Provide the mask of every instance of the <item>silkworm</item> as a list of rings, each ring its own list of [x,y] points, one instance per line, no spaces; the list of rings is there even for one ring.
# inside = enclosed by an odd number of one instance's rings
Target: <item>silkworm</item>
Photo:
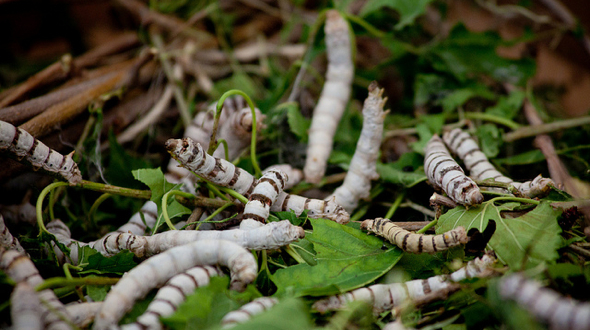
[[[203,231],[169,231],[149,236],[143,236],[126,233],[116,233],[108,234],[99,240],[87,243],[74,240],[67,236],[60,233],[58,228],[67,228],[58,218],[47,225],[48,231],[56,236],[59,241],[71,250],[68,260],[55,245],[54,250],[61,263],[69,262],[73,264],[78,264],[79,249],[84,246],[89,246],[106,256],[112,256],[124,250],[128,250],[140,258],[151,256],[178,246],[201,240],[225,240],[233,242],[248,250],[259,250],[276,249],[294,242],[305,236],[303,228],[293,225],[287,220],[269,223],[260,227],[248,230],[237,229],[218,231],[213,230]]]
[[[363,127],[348,171],[342,185],[336,189],[332,196],[334,196],[336,203],[342,206],[349,213],[355,209],[360,199],[365,199],[369,197],[371,186],[371,180],[375,180],[379,178],[376,168],[376,162],[379,154],[383,130],[383,124],[386,112],[382,110],[387,99],[382,97],[383,91],[376,82],[372,82],[369,87],[369,94],[364,103],[362,112],[363,116]]]
[[[445,143],[453,153],[463,160],[465,166],[473,179],[478,180],[493,179],[498,182],[509,183],[509,189],[496,188],[490,189],[505,193],[516,189],[521,195],[532,198],[546,194],[554,183],[551,179],[545,178],[538,176],[533,181],[520,182],[516,182],[512,179],[503,175],[493,166],[474,140],[468,133],[457,128],[444,134],[443,139]]]
[[[52,149],[51,149],[24,130],[14,126],[8,122],[0,121],[0,151],[6,151],[15,157],[19,162],[23,162],[31,166],[36,170],[40,169],[45,172],[70,183],[70,185],[76,185],[82,181],[82,177],[77,165],[72,158],[73,152],[65,156]]]
[[[328,64],[326,78],[320,97],[314,111],[310,128],[306,162],[304,169],[305,181],[312,183],[318,183],[324,175],[328,158],[331,152],[334,134],[342,116],[351,93],[352,80],[354,76],[354,67],[351,52],[351,43],[348,24],[335,9],[326,12],[325,36]]]
[[[444,191],[456,203],[468,206],[480,204],[483,200],[483,196],[475,182],[464,174],[462,169],[450,155],[443,142],[438,135],[433,135],[425,149],[425,159],[424,166],[426,175],[428,179],[435,187]]]
[[[140,210],[131,217],[127,223],[117,229],[115,232],[120,233],[130,233],[138,235],[141,235],[145,233],[147,228],[153,228],[155,225],[158,217],[157,214],[157,204],[151,201],[149,201],[144,204]]]
[[[521,274],[515,273],[502,278],[499,286],[500,296],[505,299],[514,300],[519,305],[531,313],[537,318],[548,324],[550,329],[590,329],[590,303],[586,302],[582,303],[573,299],[569,299],[550,289],[542,287],[539,283],[533,280],[527,279]]]
[[[25,251],[18,240],[12,235],[6,226],[3,217],[0,213],[0,246],[10,250],[15,250],[21,253],[25,254]]]
[[[6,251],[4,248],[0,248],[0,269],[6,273],[12,280],[18,283],[24,282],[31,287],[34,288],[41,284],[43,280],[32,261],[25,255],[14,250],[10,250]],[[69,325],[71,318],[64,306],[58,299],[52,290],[46,289],[37,293],[38,298],[44,304],[41,304],[41,318],[46,329],[70,329]]]
[[[249,197],[257,182],[254,176],[246,171],[236,167],[231,163],[222,159],[213,157],[205,153],[200,144],[196,143],[191,138],[185,138],[181,139],[169,139],[166,143],[166,147],[168,151],[181,165],[194,172],[202,176],[206,179],[216,184],[230,188],[247,197]],[[346,223],[349,219],[349,214],[339,205],[333,200],[324,201],[320,200],[307,198],[282,192],[278,195],[277,200],[271,207],[271,211],[275,212],[280,211],[288,211],[293,210],[298,216],[306,209],[310,211],[309,216],[313,218],[322,217],[341,223]]]
[[[0,205],[0,213],[4,216],[6,221],[10,223],[16,223],[36,225],[36,208],[31,204],[29,199],[25,199],[21,204],[7,205]]]
[[[276,298],[268,297],[260,297],[240,307],[240,308],[225,315],[221,321],[223,328],[230,328],[240,323],[244,323],[250,319],[254,316],[262,313],[266,311],[271,308],[279,302]]]
[[[143,314],[136,319],[135,323],[128,324],[121,326],[121,330],[159,330],[163,328],[159,319],[173,314],[181,303],[185,301],[187,296],[193,293],[196,288],[208,285],[212,276],[222,276],[223,274],[219,268],[208,266],[197,266],[175,276],[170,279],[158,292]]]
[[[133,305],[136,300],[144,296],[153,288],[162,285],[174,275],[199,265],[209,265],[220,264],[229,268],[231,273],[231,288],[236,289],[242,289],[256,278],[258,269],[256,261],[249,251],[232,242],[220,240],[201,240],[173,248],[146,260],[125,274],[117,284],[113,286],[107,295],[100,310],[95,319],[93,330],[102,330],[117,324],[120,319]]]
[[[82,328],[86,328],[89,324],[93,322],[96,314],[102,305],[103,302],[87,302],[83,303],[78,303],[70,304],[66,305],[66,309],[71,316],[72,314],[72,321],[77,327]]]
[[[25,282],[19,282],[14,288],[10,298],[11,306],[10,312],[12,320],[12,329],[19,330],[28,330],[43,329],[43,324],[41,318],[41,308],[39,298],[33,288]]]
[[[289,189],[298,184],[303,178],[303,172],[299,169],[295,168],[288,164],[276,164],[269,167],[263,170],[263,174],[271,170],[279,170],[283,172],[287,175],[288,179],[284,186],[284,190]]]
[[[454,283],[469,278],[490,276],[490,268],[496,260],[493,254],[488,254],[483,257],[470,261],[465,267],[471,269],[465,272],[463,268],[454,273],[449,276],[445,275],[440,275],[424,279],[408,281],[404,283],[378,284],[367,287],[354,290],[344,294],[329,297],[318,301],[313,304],[313,308],[322,313],[331,310],[339,309],[348,302],[356,300],[364,301],[372,306],[374,313],[379,313],[390,310],[395,307],[399,306],[409,300],[413,301],[439,290],[444,290]],[[478,264],[474,267],[469,264]],[[481,270],[477,273],[475,270]]]
[[[263,176],[259,179],[250,196],[249,199],[244,208],[243,217],[245,219],[252,219],[265,224],[270,213],[270,206],[275,203],[278,196],[283,190],[285,183],[288,179],[287,175],[283,172],[279,170],[270,170],[263,174]]]
[[[434,253],[446,250],[450,248],[467,242],[468,238],[464,227],[458,227],[443,234],[437,235],[416,234],[408,231],[398,226],[389,219],[379,218],[373,220],[364,220],[361,225],[361,229],[367,230],[385,238],[390,242],[407,252],[416,253]]]

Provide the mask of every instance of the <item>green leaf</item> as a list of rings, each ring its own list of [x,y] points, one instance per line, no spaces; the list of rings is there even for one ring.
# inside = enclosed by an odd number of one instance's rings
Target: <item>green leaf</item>
[[[500,150],[500,147],[503,143],[501,135],[499,130],[496,125],[490,124],[485,124],[478,127],[476,132],[482,152],[489,158],[493,158],[497,156]]]
[[[150,200],[156,203],[158,210],[158,219],[154,231],[154,233],[162,222],[162,199],[164,194],[172,190],[178,190],[179,185],[169,183],[165,178],[160,168],[155,169],[141,169],[132,171],[134,177],[148,186],[152,192]],[[168,202],[168,212],[170,219],[187,214],[191,214],[191,210],[181,204],[174,199]]]
[[[316,257],[317,265],[301,264],[278,270],[273,276],[273,281],[277,286],[276,296],[280,296],[288,293],[295,296],[310,295],[314,296],[334,294],[351,290],[366,285],[386,273],[401,257],[402,251],[396,247],[382,250],[384,243],[380,238],[368,235],[359,230],[338,224],[332,221],[321,219],[309,219],[313,227],[313,233],[306,235],[306,239],[313,243],[314,249],[317,253]]]
[[[314,328],[310,318],[309,309],[301,299],[293,298],[289,298],[281,301],[270,309],[262,314],[256,315],[250,320],[244,323],[239,324],[231,328],[237,330],[258,330],[262,329],[275,330],[285,330],[298,329],[305,330]]]
[[[145,298],[139,300],[134,304],[132,309],[124,315],[120,322],[122,324],[126,324],[135,322],[137,318],[145,313],[145,312],[157,293],[156,289],[147,294]]]
[[[419,141],[416,142],[411,144],[412,149],[413,151],[423,155],[425,147],[429,140],[432,138],[433,134],[427,125],[423,123],[421,123],[416,125],[416,129],[419,137]]]
[[[121,275],[128,271],[138,264],[134,260],[134,254],[127,251],[123,251],[111,257],[105,257],[96,250],[91,248],[88,246],[84,246],[80,255],[79,265],[84,265],[82,271],[78,274],[114,274]]]
[[[398,169],[388,164],[377,163],[377,171],[380,175],[380,179],[384,181],[409,188],[419,183],[428,180],[423,170],[419,170],[416,172],[407,172]]]
[[[300,111],[296,103],[289,103],[287,106],[287,119],[290,130],[298,137],[301,142],[307,142],[308,134],[308,130],[311,124],[311,120],[303,116]]]
[[[500,158],[494,159],[494,163],[501,165],[526,165],[535,163],[540,162],[545,160],[545,156],[543,154],[540,150],[533,150],[509,157],[504,158]]]
[[[478,97],[486,99],[494,99],[495,95],[488,89],[484,86],[480,85],[473,86],[455,90],[441,100],[441,104],[444,111],[448,113],[456,111],[457,108],[465,104],[469,100],[475,97]]]
[[[308,211],[304,210],[298,217],[293,211],[289,211],[275,212],[275,214],[279,221],[282,220],[289,220],[293,225],[300,226],[304,223],[305,223],[307,219],[307,215]]]
[[[514,269],[531,268],[543,262],[553,262],[559,257],[557,250],[561,242],[560,229],[557,219],[561,212],[552,208],[547,202],[542,202],[532,210],[517,218],[507,218],[508,212],[521,205],[514,202],[502,204],[498,206],[491,202],[486,202],[477,207],[473,207],[468,210],[463,207],[457,207],[449,211],[440,217],[436,230],[437,235],[462,225],[467,231],[471,228],[477,228],[481,233],[487,227],[489,220],[494,220],[496,224],[496,230],[488,244],[489,248],[495,251],[500,261]]]
[[[485,111],[487,114],[494,115],[500,117],[509,119],[513,119],[520,113],[524,100],[525,96],[525,92],[520,90],[514,90],[507,96],[500,97],[497,102],[495,106],[489,108]]]
[[[107,294],[111,287],[110,285],[88,285],[86,288],[88,296],[94,301],[104,301],[105,298]],[[93,276],[95,275],[91,275],[89,276]]]
[[[117,142],[115,134],[111,130],[108,137],[109,139],[110,153],[105,175],[110,184],[131,188],[140,189],[144,188],[141,184],[133,179],[132,171],[137,169],[146,168],[150,166],[149,162],[142,158],[137,158],[130,156],[118,142]]]
[[[211,277],[209,285],[197,288],[193,294],[187,297],[186,301],[180,305],[174,314],[168,317],[161,318],[162,323],[171,329],[206,329],[218,325],[223,317],[228,313],[238,308],[245,303],[259,297],[260,293],[252,286],[248,286],[245,292],[239,293],[228,290],[229,282],[229,277],[225,276],[221,277]]]
[[[384,7],[394,8],[400,15],[400,19],[394,28],[398,31],[406,26],[413,24],[417,17],[425,13],[426,8],[433,0],[416,0],[412,1],[402,0],[374,0],[366,2],[360,13],[360,17],[364,17],[376,11],[380,10]]]

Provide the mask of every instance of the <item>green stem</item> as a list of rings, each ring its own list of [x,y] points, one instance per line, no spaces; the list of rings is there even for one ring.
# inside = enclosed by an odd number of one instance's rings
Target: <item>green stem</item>
[[[187,198],[194,195],[189,193],[177,190],[171,190],[164,194],[162,198],[162,215],[164,219],[170,230],[176,230],[169,217],[167,208],[168,204],[168,200],[170,195],[179,195]]]
[[[355,23],[362,27],[368,32],[378,38],[383,38],[385,35],[385,33],[379,30],[373,26],[365,20],[355,15],[350,14],[346,13],[342,13],[346,18],[346,19]]]
[[[223,145],[224,149],[225,159],[228,160],[229,160],[229,155],[228,144],[226,140],[225,139],[221,139],[220,138],[219,143]]]
[[[285,251],[294,259],[300,264],[306,264],[305,260],[294,250],[289,246],[291,245],[287,245],[286,247],[285,245]]]
[[[94,215],[99,206],[107,199],[113,195],[109,193],[105,193],[103,194],[97,198],[91,207],[88,213],[88,218],[92,223],[93,221]]]
[[[214,198],[209,198],[201,196],[196,196],[192,195],[191,197],[177,196],[179,195],[175,196],[177,201],[181,204],[190,208],[194,208],[198,207],[205,208],[218,208],[224,206],[227,202],[227,200],[222,200]],[[237,203],[233,203],[234,207],[238,205]]]
[[[244,204],[248,203],[248,199],[244,196],[235,191],[225,187],[220,187],[220,190],[228,194],[236,199],[237,199]]]
[[[213,218],[224,210],[234,205],[232,202],[230,202],[220,207],[209,216],[203,220],[198,222],[203,223],[219,223],[224,222],[227,220],[219,221],[212,221]]]
[[[58,187],[64,186],[68,186],[70,184],[66,182],[54,182],[43,189],[40,194],[37,200],[36,206],[37,222],[40,230],[40,234],[43,232],[49,234],[44,224],[42,212],[43,201],[49,192]]]
[[[422,234],[424,233],[431,228],[437,224],[438,220],[439,219],[434,219],[426,225],[421,229],[415,232],[418,234]]]
[[[349,221],[351,222],[358,221],[366,214],[368,210],[370,205],[369,204],[365,204],[365,205],[358,209],[356,213],[355,213],[351,216]]]
[[[216,195],[221,198],[225,200],[229,200],[219,189],[218,187],[211,183],[205,180],[207,188],[208,189],[214,193],[214,195]]]
[[[216,136],[218,128],[220,115],[223,108],[224,100],[233,95],[239,95],[243,96],[246,101],[251,109],[252,117],[252,129],[251,144],[250,148],[251,160],[253,168],[254,168],[255,176],[260,177],[261,171],[256,158],[256,145],[257,127],[255,107],[252,101],[248,95],[240,90],[234,89],[226,92],[222,95],[217,103],[216,111],[212,133],[211,134],[209,147],[207,153],[211,155],[216,150],[218,143],[216,140]]]
[[[90,190],[124,196],[137,198],[144,199],[151,199],[151,191],[147,190],[140,190],[109,185],[105,184],[82,180],[78,187]]]
[[[557,121],[538,125],[522,127],[512,132],[505,134],[503,138],[504,142],[512,142],[519,139],[536,136],[537,135],[550,133],[584,125],[590,124],[590,116],[584,116],[586,117],[575,118]]]
[[[510,129],[515,130],[520,128],[519,124],[511,120],[493,115],[477,112],[465,112],[464,114],[466,119],[478,119],[495,123],[503,125],[510,128]]]
[[[47,289],[58,287],[72,286],[83,285],[111,285],[116,284],[119,280],[119,278],[95,277],[74,278],[70,279],[63,277],[54,277],[45,280],[39,285],[34,289],[37,291],[41,291]]]
[[[540,204],[540,201],[535,200],[526,198],[514,197],[497,197],[495,198],[494,198],[489,201],[490,203],[494,203],[498,201],[510,201],[538,205]]]
[[[405,191],[401,192],[403,193],[400,193],[392,205],[389,209],[385,216],[386,219],[391,219],[397,209],[401,203],[405,195]]]

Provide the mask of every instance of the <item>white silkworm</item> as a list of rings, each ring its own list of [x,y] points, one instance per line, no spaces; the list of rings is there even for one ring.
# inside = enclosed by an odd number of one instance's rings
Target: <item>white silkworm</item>
[[[444,290],[454,283],[468,278],[489,276],[490,272],[490,268],[496,260],[494,254],[487,254],[482,257],[471,261],[463,268],[454,273],[449,276],[443,275],[434,276],[427,279],[414,280],[403,283],[382,284],[378,284],[367,287],[354,290],[344,294],[329,297],[318,301],[313,304],[313,308],[322,313],[331,310],[339,309],[348,302],[356,300],[364,301],[371,305],[375,313],[379,313],[390,310],[395,307],[399,306],[409,300],[413,301],[426,295],[439,290]]]
[[[221,321],[223,328],[230,328],[240,323],[244,323],[250,319],[254,316],[262,313],[268,310],[278,303],[278,301],[276,298],[268,297],[260,297],[240,307],[240,308],[225,315]]]
[[[115,232],[122,233],[131,233],[137,235],[143,235],[147,228],[153,228],[155,225],[158,217],[157,214],[157,205],[151,201],[147,201],[142,207],[139,212],[135,213],[126,224],[118,228]]]
[[[283,190],[285,183],[288,179],[287,175],[283,172],[279,170],[270,170],[265,173],[258,181],[251,194],[244,208],[243,216],[244,220],[250,219],[258,221],[265,224],[270,213],[270,206],[275,203],[278,196]]]
[[[400,227],[390,220],[382,218],[378,218],[374,220],[364,220],[361,225],[361,229],[367,230],[385,238],[390,242],[407,252],[416,253],[434,253],[445,250],[458,245],[467,243],[468,238],[464,227],[458,227],[443,234],[435,235],[416,234],[408,231]]]
[[[532,198],[546,194],[549,190],[551,185],[555,183],[550,179],[537,176],[534,180],[521,183],[515,182],[510,178],[503,175],[493,166],[474,140],[468,133],[457,128],[444,134],[443,139],[445,143],[453,153],[457,155],[464,163],[472,178],[476,180],[494,179],[496,182],[510,183],[509,192],[515,189],[521,194],[527,197]],[[493,189],[506,193],[507,191],[501,188]]]
[[[143,314],[137,318],[135,323],[128,324],[121,326],[121,330],[159,330],[163,328],[159,319],[173,314],[181,303],[185,301],[187,296],[193,293],[196,288],[208,285],[212,276],[222,276],[223,274],[218,268],[209,266],[197,266],[186,271],[171,278],[158,292]]]
[[[4,216],[6,221],[10,223],[24,223],[33,225],[36,224],[36,208],[32,205],[28,199],[19,204],[9,205],[4,205],[0,206],[0,213]]]
[[[371,180],[375,180],[379,178],[376,168],[376,163],[379,153],[382,137],[384,120],[386,113],[382,110],[387,99],[382,97],[383,91],[376,82],[372,82],[369,87],[369,94],[364,103],[362,112],[363,116],[363,127],[348,171],[342,185],[336,189],[332,196],[334,196],[336,203],[344,207],[345,210],[350,213],[356,208],[360,199],[364,199],[369,197],[371,186]]]
[[[180,162],[182,166],[202,176],[206,179],[216,184],[230,188],[247,197],[249,197],[257,181],[254,176],[244,170],[236,167],[231,163],[221,159],[213,157],[205,153],[202,147],[189,138],[182,139],[169,139],[166,143],[166,147],[169,153]],[[306,209],[310,211],[309,216],[313,218],[323,217],[341,223],[346,223],[349,219],[349,214],[339,205],[334,200],[324,201],[315,199],[311,199],[282,192],[278,196],[276,201],[271,207],[271,211],[275,212],[280,211],[288,211],[293,210],[298,216]]]
[[[68,182],[72,185],[76,185],[82,181],[82,177],[77,165],[72,158],[73,152],[65,156],[52,149],[51,149],[24,130],[14,126],[8,122],[0,121],[0,151],[6,151],[15,156],[20,162],[24,162],[30,165],[36,170],[41,169],[45,172]]]
[[[102,302],[87,302],[83,303],[79,303],[71,304],[66,305],[66,309],[71,316],[72,314],[72,321],[77,327],[82,328],[86,328],[94,320],[95,316],[99,310],[102,305]]]
[[[162,285],[174,275],[199,265],[209,265],[220,264],[229,268],[231,273],[231,288],[236,289],[242,289],[256,278],[258,269],[256,261],[249,251],[232,242],[220,240],[201,240],[173,248],[146,260],[125,274],[117,284],[113,286],[107,295],[101,308],[95,319],[93,330],[102,330],[117,324],[120,319],[132,306],[135,301],[144,296],[153,288]]]
[[[312,183],[318,183],[324,175],[326,169],[327,161],[332,149],[334,134],[342,116],[351,93],[352,80],[354,76],[354,66],[351,53],[351,43],[348,24],[336,10],[331,10],[326,13],[325,34],[326,48],[328,63],[326,78],[320,97],[314,111],[310,128],[306,162],[304,169],[305,181]]]
[[[10,232],[6,226],[3,217],[0,213],[0,246],[6,248],[12,251],[12,249],[24,254],[26,253],[20,243]]]
[[[39,299],[34,289],[25,282],[19,282],[14,288],[10,298],[11,304],[12,329],[17,330],[28,330],[43,329],[43,324],[41,318],[41,307]]]
[[[270,166],[264,170],[263,169],[263,174],[271,170],[279,170],[283,172],[287,175],[288,179],[285,184],[284,189],[289,189],[298,184],[303,178],[303,172],[299,169],[295,168],[288,164],[279,164]]]
[[[0,247],[0,269],[6,273],[12,280],[18,283],[24,282],[34,289],[44,281],[32,261],[25,255],[14,250],[7,251]],[[44,304],[41,304],[41,318],[46,329],[70,329],[69,323],[71,318],[64,306],[58,299],[52,290],[46,289],[37,293],[38,298]]]
[[[483,200],[483,196],[475,182],[464,174],[463,170],[451,156],[443,142],[438,135],[433,135],[425,149],[425,154],[424,169],[429,181],[437,188],[442,190],[455,202],[466,206],[470,206],[480,204]]]
[[[590,303],[586,302],[582,303],[573,299],[569,299],[550,289],[542,287],[537,281],[527,279],[520,273],[508,275],[501,279],[500,286],[500,294],[502,298],[516,301],[522,307],[539,319],[548,324],[550,329],[559,329],[563,330],[576,329],[590,329]]]

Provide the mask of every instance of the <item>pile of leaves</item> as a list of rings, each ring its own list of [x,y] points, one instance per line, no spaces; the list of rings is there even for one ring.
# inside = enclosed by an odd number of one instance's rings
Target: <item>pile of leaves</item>
[[[228,290],[229,277],[212,278],[210,285],[197,289],[172,316],[161,319],[169,329],[216,329],[223,315],[260,296],[279,297],[278,305],[234,329],[379,328],[395,318],[390,311],[377,316],[364,304],[352,303],[340,311],[321,315],[310,307],[320,297],[342,293],[374,283],[392,283],[450,273],[488,248],[495,251],[499,261],[497,272],[524,271],[565,296],[587,301],[590,277],[586,211],[590,155],[585,151],[590,134],[587,117],[573,121],[556,119],[554,94],[558,86],[538,88],[531,82],[536,72],[536,60],[525,51],[516,58],[501,57],[497,49],[522,45],[534,47],[547,42],[535,20],[537,7],[531,6],[471,8],[495,16],[507,10],[527,23],[518,39],[505,40],[495,31],[476,32],[444,16],[454,5],[440,0],[404,1],[335,2],[334,6],[348,19],[355,42],[355,75],[352,97],[338,129],[326,176],[319,185],[300,183],[289,192],[322,198],[330,194],[339,184],[350,163],[362,125],[361,105],[371,81],[377,80],[389,98],[384,138],[378,168],[380,179],[373,182],[370,199],[361,202],[346,225],[286,212],[272,213],[270,221],[286,219],[305,228],[306,236],[286,249],[256,253],[260,271],[255,283],[241,293]],[[72,60],[74,70],[45,84],[35,85],[0,110],[0,118],[18,125],[34,117],[10,120],[5,107],[48,92],[46,84],[54,88],[103,72],[120,72],[120,79],[101,89],[90,86],[82,90],[91,96],[75,105],[78,110],[66,114],[62,100],[47,99],[42,111],[61,106],[55,126],[30,132],[56,149],[67,150],[66,144],[74,145],[84,179],[124,188],[103,194],[80,187],[63,187],[53,190],[45,204],[38,204],[44,223],[57,217],[68,225],[74,237],[81,241],[94,241],[127,221],[148,198],[158,204],[159,223],[163,223],[161,211],[162,195],[181,188],[166,181],[162,171],[169,159],[163,146],[166,139],[182,135],[185,120],[230,89],[240,89],[250,96],[266,117],[265,128],[260,132],[255,157],[262,167],[286,162],[300,169],[304,163],[310,117],[322,86],[325,67],[323,17],[326,7],[299,3],[280,4],[254,1],[208,4],[186,1],[153,1],[141,28],[134,24],[138,37],[122,51],[114,50],[83,66],[80,55]],[[428,202],[433,191],[423,171],[424,147],[431,137],[449,127],[464,127],[477,138],[482,150],[501,171],[520,181],[532,180],[538,173],[560,184],[542,199],[529,200],[490,193],[480,206],[432,209]],[[406,326],[419,328],[470,329],[486,327],[541,327],[540,323],[513,303],[499,299],[496,279],[463,282],[461,292],[419,308],[408,307],[397,311]],[[60,266],[48,247],[52,237],[25,223],[27,216],[21,213],[19,222],[7,224],[13,234],[18,237],[44,278],[64,278],[54,290],[64,303],[82,299],[103,300],[111,286],[98,284],[100,278],[118,278],[141,262],[128,251],[107,259],[91,247],[83,247],[78,267]],[[484,233],[492,221],[496,228],[483,245],[471,251],[460,247],[434,254],[411,255],[381,239],[360,230],[360,220],[386,216],[411,228],[423,228],[428,234],[441,233],[460,226]],[[8,181],[23,169],[11,162],[2,175],[6,204],[16,204],[26,190],[32,190],[32,204],[51,180],[30,173]],[[162,91],[164,78],[177,88],[176,105],[129,138],[121,139],[122,132],[154,104]],[[2,326],[9,325],[10,293],[14,283],[2,272]],[[581,28],[564,26],[557,17],[546,16],[553,31],[567,37],[585,35]],[[168,213],[174,222],[186,220],[193,210],[176,200],[169,200]],[[155,296],[154,292],[135,305],[120,324],[133,322]],[[116,9],[138,15],[148,5],[127,0],[118,2]],[[556,178],[553,172],[558,155],[568,159],[569,174]],[[180,63],[186,73],[182,81],[172,80],[169,60]],[[251,158],[247,153],[236,161],[237,166],[254,173]],[[536,138],[544,133],[553,139],[553,155]],[[530,122],[523,109],[530,106],[545,124]],[[17,90],[13,86],[0,94],[0,103]],[[71,285],[70,279],[88,279],[85,285]],[[6,219],[15,205],[1,208]],[[256,49],[255,55],[246,54],[248,49]]]

